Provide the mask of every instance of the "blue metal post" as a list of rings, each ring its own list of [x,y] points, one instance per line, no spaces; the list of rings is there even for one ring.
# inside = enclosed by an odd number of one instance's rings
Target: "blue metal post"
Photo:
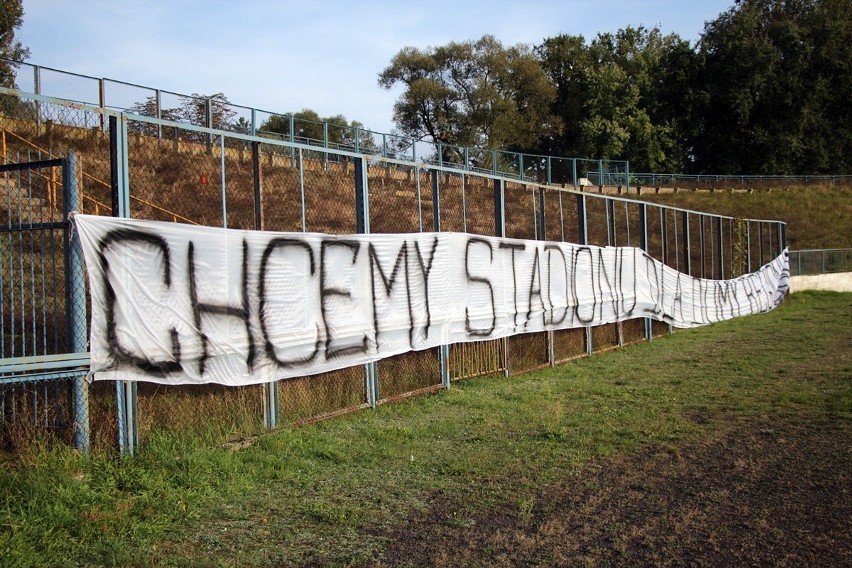
[[[356,219],[356,232],[360,234],[370,234],[369,194],[367,164],[366,159],[362,156],[354,159],[355,167]],[[376,361],[364,364],[365,389],[367,394],[367,402],[374,409],[380,399],[378,367]]]
[[[289,141],[292,145],[295,141],[295,125],[294,114],[288,115],[289,129]],[[295,167],[295,153],[294,148],[291,144],[290,148],[291,167]]]
[[[120,380],[116,382],[119,447],[121,455],[133,455],[138,442],[137,395],[137,382]],[[112,180],[112,185],[116,194],[117,217],[130,218],[129,168],[128,151],[127,118],[122,114],[116,122],[115,145],[115,151],[110,158],[114,166],[112,174],[116,178]]]
[[[211,100],[208,96],[208,98],[204,99],[205,109],[205,122],[204,126],[213,129],[212,106]],[[205,135],[207,150],[208,155],[212,154],[212,134],[208,132]]]
[[[716,278],[720,279],[724,279],[725,275],[724,270],[723,239],[723,227],[722,218],[718,216],[715,216],[716,226],[715,244],[718,252],[716,259],[717,266],[715,268]]]
[[[262,231],[264,228],[263,220],[262,193],[262,170],[260,162],[260,143],[256,141],[251,143],[252,153],[252,164],[253,176],[255,215],[254,224],[255,230]],[[264,384],[263,388],[264,392],[263,401],[264,421],[267,428],[273,429],[277,426],[279,410],[279,396],[278,381],[273,381]],[[252,121],[254,124],[254,110],[252,110]]]
[[[161,120],[162,118],[162,108],[161,91],[157,88],[155,91],[156,119]],[[157,126],[157,135],[158,141],[162,141],[162,125],[158,123]]]
[[[538,197],[539,203],[539,225],[540,229],[538,237],[543,241],[547,239],[546,232],[545,191],[544,187],[539,187],[539,193]],[[546,332],[547,338],[547,355],[549,366],[555,366],[556,362],[554,340],[554,333],[551,329]]]
[[[440,200],[439,174],[438,170],[432,170],[432,191],[433,213],[433,229],[436,233],[441,231]],[[449,350],[450,348],[448,344],[439,346],[439,371],[442,385],[445,389],[449,389],[451,384],[450,378],[449,361]]]
[[[78,184],[78,158],[74,152],[70,152],[63,166],[63,204],[66,223],[66,268],[65,272],[66,294],[66,331],[67,349],[72,353],[84,353],[87,349],[88,336],[86,310],[86,279],[84,262],[79,234],[70,227],[69,214],[79,209],[80,195]],[[75,377],[73,382],[74,432],[74,446],[83,453],[88,453],[90,448],[89,401],[88,385],[84,374]]]
[[[576,191],[578,189],[577,168],[577,160],[576,158],[572,158],[572,173],[574,190]]]
[[[750,229],[751,223],[750,221],[746,221],[746,247],[747,263],[747,267],[746,272],[751,274],[752,270],[751,245],[750,243],[751,239],[751,233]]]
[[[588,239],[586,201],[586,195],[583,193],[576,194],[578,219],[578,244],[583,245],[588,244]],[[586,351],[587,355],[591,355],[593,351],[593,343],[591,327],[585,326],[586,346]]]
[[[684,273],[691,276],[692,275],[690,247],[690,236],[689,213],[683,210],[682,215],[682,241],[683,259]]]
[[[42,94],[41,92],[40,69],[38,65],[33,65],[34,81],[34,93],[38,95]],[[34,102],[36,119],[36,133],[41,135],[41,103],[36,99]]]
[[[546,176],[546,181],[547,185],[552,185],[552,169],[551,156],[547,156],[546,163],[547,164],[546,169],[547,167]]]
[[[639,205],[639,228],[640,248],[647,253],[649,249],[647,229],[647,205],[643,203]],[[653,338],[653,333],[652,320],[649,318],[645,318],[645,330],[646,340],[651,341]]]
[[[504,181],[501,179],[493,179],[494,199],[495,223],[495,235],[501,238],[505,238],[505,192]],[[506,346],[505,359],[506,366],[504,372],[504,377],[508,378],[510,373],[509,363],[510,359],[510,340],[506,339],[504,345]]]

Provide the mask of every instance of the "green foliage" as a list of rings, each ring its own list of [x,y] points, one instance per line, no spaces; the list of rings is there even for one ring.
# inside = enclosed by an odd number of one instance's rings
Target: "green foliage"
[[[21,0],[0,0],[0,58],[15,61],[23,61],[29,57],[29,50],[15,39],[15,32],[22,25],[24,12]],[[10,64],[5,61],[0,61],[0,86],[9,87],[14,87],[14,75]]]
[[[852,98],[852,3],[848,0],[742,0],[706,27],[700,45],[704,102],[695,112],[702,126],[695,139],[696,169],[721,174],[768,174],[849,173],[852,153],[852,117],[848,103]]]
[[[208,107],[209,109],[209,124],[211,128],[229,130],[237,113],[230,108],[230,100],[222,93],[207,95],[193,93],[190,98],[185,98],[182,105],[176,112],[179,119],[200,126],[208,126]]]
[[[359,150],[364,153],[372,153],[378,150],[373,134],[367,131],[362,123],[355,120],[348,122],[345,116],[339,114],[323,118],[315,111],[307,108],[292,114],[293,120],[293,134],[295,141],[310,144],[322,143],[327,138],[330,147],[341,147],[345,149],[355,149],[356,135]],[[290,115],[274,115],[259,125],[258,131],[277,133],[289,138],[290,134]]]
[[[522,44],[506,48],[492,36],[486,35],[476,41],[454,42],[434,48],[420,49],[409,46],[401,50],[379,76],[379,85],[388,90],[401,83],[405,90],[394,105],[394,119],[399,131],[410,137],[450,145],[519,150],[531,148],[539,137],[556,133],[557,127],[549,108],[556,92],[529,47]]]
[[[22,25],[24,11],[21,0],[0,0],[0,86],[15,88],[14,62],[21,62],[29,58],[29,50],[23,46],[15,37],[15,32]],[[0,114],[8,116],[25,115],[31,111],[29,106],[12,97],[0,96]]]
[[[673,171],[682,169],[685,155],[683,137],[678,130],[682,105],[671,105],[672,89],[691,82],[693,71],[684,67],[676,77],[668,65],[685,63],[682,59],[689,59],[689,45],[676,35],[663,36],[658,28],[628,27],[613,34],[600,34],[587,46],[582,36],[562,35],[547,39],[535,49],[541,64],[558,90],[552,112],[562,120],[559,137],[544,137],[541,141],[543,151],[549,153],[630,160],[633,168],[639,171]],[[673,76],[671,81],[660,80],[667,76]]]

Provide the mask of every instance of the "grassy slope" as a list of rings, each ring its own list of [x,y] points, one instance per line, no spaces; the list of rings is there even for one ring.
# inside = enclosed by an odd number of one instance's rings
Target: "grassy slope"
[[[646,200],[695,210],[739,217],[782,220],[788,223],[788,243],[791,249],[828,248],[852,248],[852,189],[848,186],[829,187],[805,187],[769,191],[761,190],[750,193],[730,193],[723,191],[714,193],[685,191],[677,194],[650,194],[640,197]]]
[[[782,414],[825,418],[848,430],[852,416],[852,368],[850,362],[852,295],[800,293],[774,312],[689,331],[556,368],[509,379],[487,378],[457,383],[449,392],[413,399],[298,429],[286,429],[260,437],[253,446],[234,452],[215,447],[203,439],[186,440],[172,434],[153,435],[138,456],[124,460],[102,455],[87,460],[62,447],[26,456],[0,470],[0,564],[8,566],[77,564],[120,565],[212,565],[345,564],[377,558],[386,543],[386,532],[411,515],[426,510],[436,498],[462,504],[447,522],[448,529],[468,526],[473,517],[502,507],[530,508],[546,489],[593,457],[637,449],[649,443],[673,444],[712,436],[733,420]]]

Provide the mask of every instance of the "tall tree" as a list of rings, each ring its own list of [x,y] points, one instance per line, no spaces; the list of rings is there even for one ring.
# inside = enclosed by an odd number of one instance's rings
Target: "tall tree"
[[[663,36],[658,28],[628,27],[613,34],[600,34],[587,46],[582,36],[562,35],[547,39],[536,49],[541,65],[555,84],[557,93],[552,112],[561,120],[560,134],[541,138],[542,151],[559,155],[595,157],[630,160],[633,168],[645,171],[677,170],[682,166],[684,151],[677,111],[682,109],[682,105],[670,109],[665,98],[670,93],[663,81],[667,76],[667,64],[680,62],[675,56],[689,50],[689,44],[674,34]]]
[[[148,96],[144,101],[136,102],[128,111],[139,115],[173,121],[182,121],[180,109],[175,109],[163,108],[159,105],[156,96]],[[168,127],[164,128],[153,124],[136,121],[131,121],[128,126],[132,131],[148,135],[157,135],[158,131],[163,136],[167,138],[171,138],[175,137],[177,133],[174,129]]]
[[[358,149],[364,153],[374,153],[378,149],[371,133],[366,129],[362,123],[354,120],[350,122],[341,114],[323,118],[315,111],[307,108],[293,114],[293,132],[295,141],[305,143],[323,143],[327,132],[329,147],[341,147],[348,150],[354,149],[356,145],[356,130],[358,141]],[[289,136],[290,130],[290,119],[288,115],[272,115],[258,127],[260,131],[273,132]]]
[[[178,119],[200,126],[208,126],[208,104],[210,115],[210,124],[212,128],[225,130],[229,129],[232,125],[236,112],[230,108],[230,100],[222,93],[217,93],[210,96],[194,93],[189,97],[185,98],[182,105],[177,112]]]
[[[736,5],[706,26],[699,47],[705,62],[703,69],[705,101],[696,149],[697,164],[700,169],[719,173],[788,174],[823,173],[846,173],[852,169],[851,119],[852,79],[852,0],[737,0]]]
[[[584,108],[588,85],[588,71],[591,67],[591,57],[583,35],[574,36],[563,34],[547,39],[534,50],[544,71],[553,83],[556,91],[552,106],[552,112],[562,127],[540,135],[540,153],[557,156],[576,156],[580,155],[581,135],[580,126],[586,115]]]
[[[22,62],[29,57],[29,50],[23,46],[15,37],[16,30],[22,25],[24,12],[21,0],[0,0],[0,59]],[[14,80],[13,65],[5,61],[0,61],[0,86],[14,87]]]
[[[24,13],[21,0],[0,0],[0,87],[15,87],[15,62],[21,62],[29,57],[29,50],[16,40],[15,33],[22,23]],[[31,105],[23,102],[16,98],[0,95],[0,113],[7,115],[19,115],[32,111]]]
[[[556,122],[550,111],[550,105],[557,93],[528,46],[521,44],[506,48],[492,36],[486,35],[476,41],[454,42],[439,47],[422,49],[407,47],[398,52],[379,76],[379,85],[388,90],[400,83],[405,89],[394,105],[394,122],[401,133],[415,139],[455,145],[522,150],[532,148],[543,133],[553,133],[556,128]]]

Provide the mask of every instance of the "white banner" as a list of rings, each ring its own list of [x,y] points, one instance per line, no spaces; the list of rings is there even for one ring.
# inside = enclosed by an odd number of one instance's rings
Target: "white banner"
[[[218,383],[228,385],[246,385],[328,371],[444,344],[499,338],[515,334],[598,325],[639,317],[653,318],[680,327],[690,327],[769,310],[782,301],[789,280],[787,251],[756,272],[726,281],[697,279],[673,270],[636,248],[583,246],[565,243],[497,238],[454,233],[335,235],[241,231],[158,222],[78,215],[73,218],[82,242],[92,292],[91,369],[96,379],[140,380],[172,384]]]

